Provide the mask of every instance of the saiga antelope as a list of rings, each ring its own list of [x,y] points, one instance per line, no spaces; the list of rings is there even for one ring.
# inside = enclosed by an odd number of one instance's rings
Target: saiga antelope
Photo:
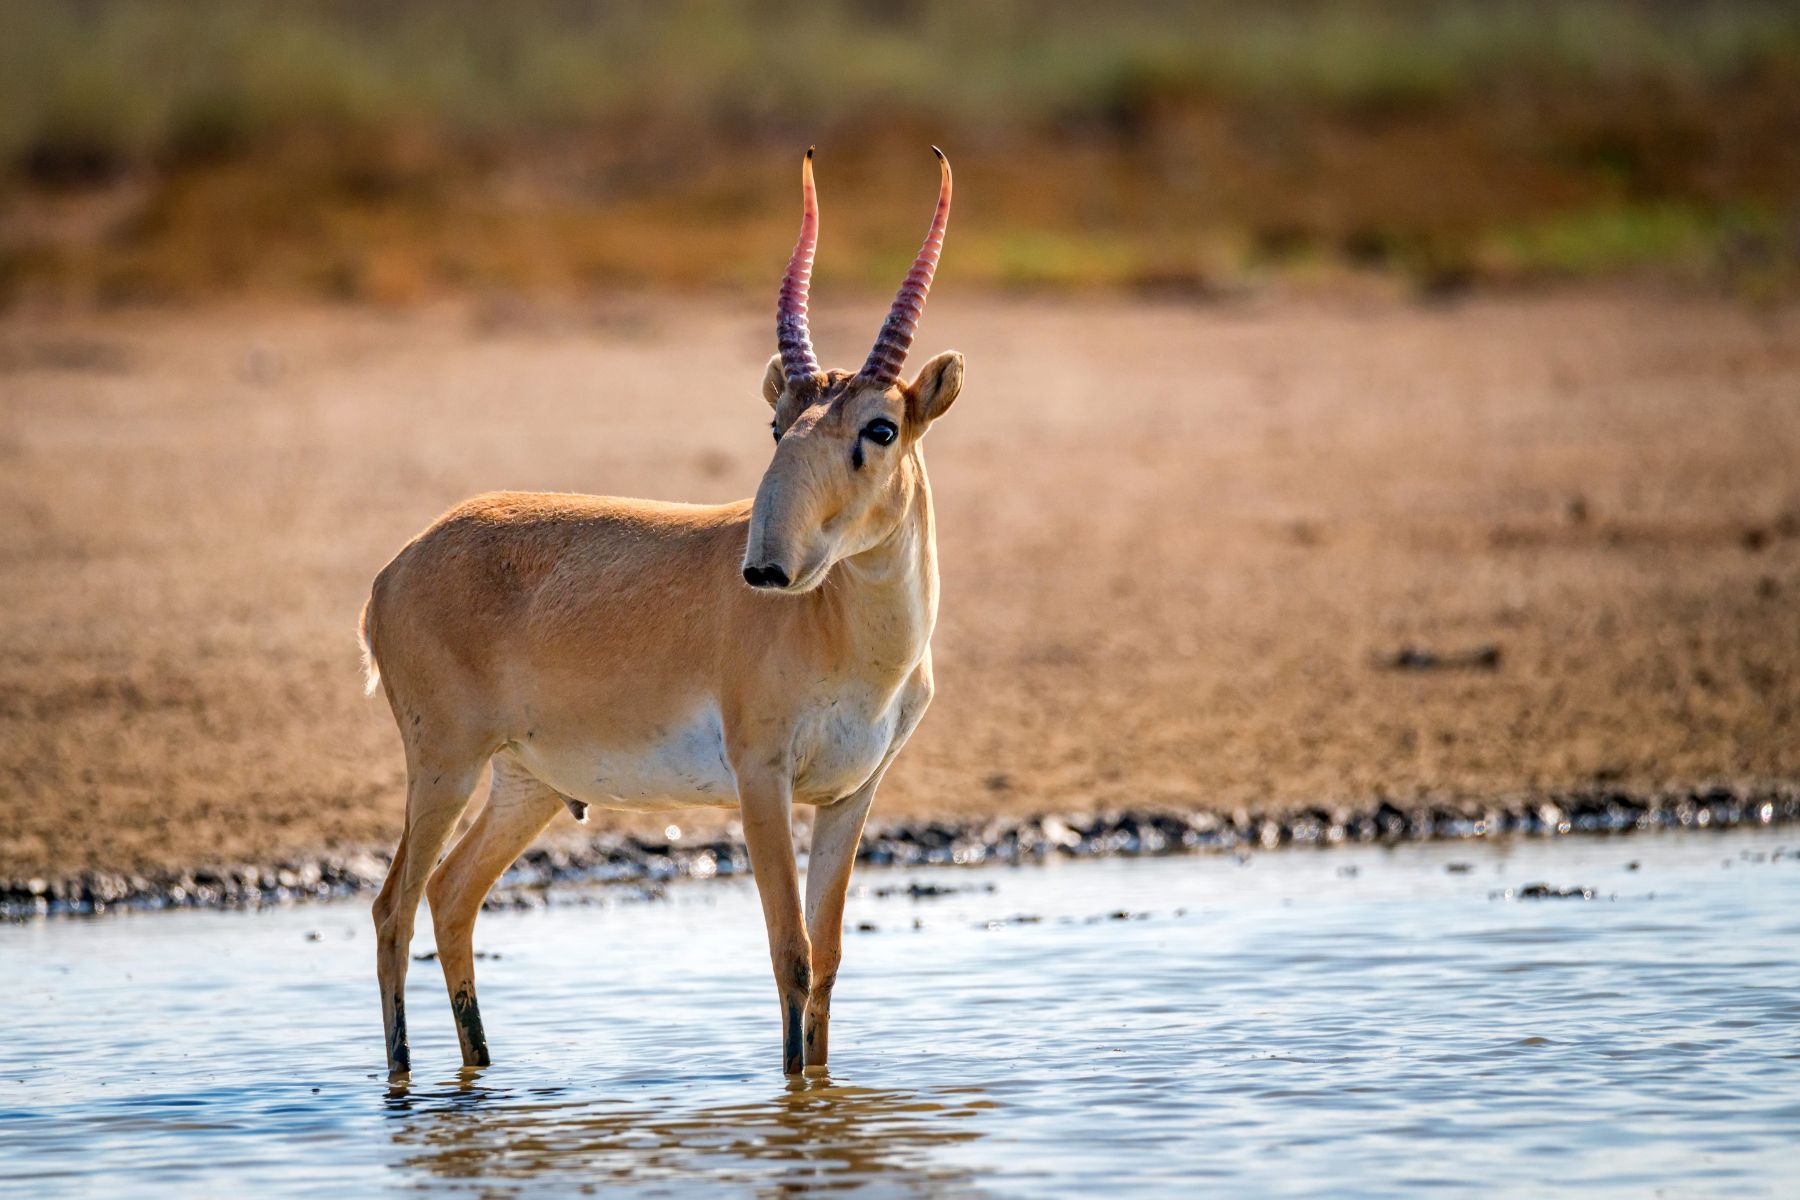
[[[860,371],[822,370],[811,343],[806,310],[819,223],[810,149],[803,164],[803,224],[779,294],[776,353],[762,378],[777,446],[753,500],[708,506],[567,494],[490,493],[453,508],[403,549],[377,576],[361,622],[371,689],[383,687],[404,742],[408,779],[404,833],[373,910],[389,1076],[403,1081],[410,1068],[403,993],[417,904],[427,894],[465,1066],[490,1062],[476,1000],[471,939],[475,917],[490,886],[565,805],[582,818],[588,806],[644,812],[687,806],[738,807],[765,918],[781,1010],[784,1071],[826,1064],[831,993],[840,961],[843,908],[857,845],[877,787],[933,696],[930,645],[939,599],[932,504],[920,439],[960,394],[964,358],[952,350],[929,361],[909,384],[899,379],[941,252],[953,190],[949,163],[937,150],[941,188],[928,235]],[[789,826],[794,803],[817,806],[803,903]],[[474,824],[439,866],[438,858],[490,759],[492,794]]]

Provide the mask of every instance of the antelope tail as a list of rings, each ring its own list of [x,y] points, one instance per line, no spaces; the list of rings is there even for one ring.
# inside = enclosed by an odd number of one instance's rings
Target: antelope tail
[[[365,695],[373,696],[380,685],[381,676],[380,669],[373,646],[370,610],[373,602],[373,598],[363,606],[359,624],[359,642],[361,649],[361,662],[365,678]]]

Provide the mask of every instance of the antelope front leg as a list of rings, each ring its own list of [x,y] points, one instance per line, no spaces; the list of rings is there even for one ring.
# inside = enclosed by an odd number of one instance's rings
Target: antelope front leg
[[[806,921],[812,949],[812,985],[805,1011],[804,1060],[807,1068],[823,1068],[827,1064],[831,996],[841,958],[844,907],[860,838],[880,776],[880,772],[850,796],[816,811],[806,879]]]
[[[802,1073],[802,1014],[811,990],[811,953],[803,918],[791,832],[791,780],[770,775],[746,779],[740,774],[740,800],[746,841],[767,927],[771,957],[781,1003],[783,1030],[783,1070],[788,1075]]]

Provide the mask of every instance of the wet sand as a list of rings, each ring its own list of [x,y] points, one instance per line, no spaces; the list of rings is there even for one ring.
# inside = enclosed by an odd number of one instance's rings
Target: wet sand
[[[1618,293],[1482,298],[1434,309],[1385,300],[1204,305],[958,299],[949,277],[920,334],[922,354],[953,344],[970,357],[969,389],[929,442],[944,573],[937,702],[877,801],[878,818],[922,828],[1048,813],[1209,813],[1244,828],[1308,813],[1519,811],[1558,796],[1676,797],[1721,786],[1738,802],[1789,793],[1800,776],[1800,405],[1800,309],[1759,314],[1721,303]],[[10,315],[0,333],[0,744],[0,877],[15,879],[352,856],[398,835],[403,783],[398,741],[382,702],[362,697],[353,627],[370,579],[397,547],[450,503],[487,488],[541,488],[718,501],[750,494],[769,450],[758,380],[771,338],[761,308],[666,299],[543,306],[508,301],[410,311],[231,309],[57,318]],[[859,361],[880,309],[819,298],[816,336],[828,362]],[[658,838],[667,818],[630,823],[595,814],[601,830]],[[730,837],[714,818],[680,815],[685,838]]]

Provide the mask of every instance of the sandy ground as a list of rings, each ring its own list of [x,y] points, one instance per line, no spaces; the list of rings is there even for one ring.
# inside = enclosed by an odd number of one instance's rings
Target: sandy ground
[[[954,345],[969,355],[968,391],[927,444],[939,504],[944,580],[936,704],[877,802],[886,817],[1148,806],[1242,810],[1395,798],[1508,796],[1603,785],[1631,790],[1800,780],[1800,309],[1760,315],[1722,304],[1617,293],[1482,298],[1451,307],[1282,301],[1210,306],[962,300],[946,288],[924,323],[920,353]],[[458,498],[492,488],[578,490],[712,501],[750,494],[770,451],[759,374],[773,341],[765,311],[669,299],[541,309],[515,302],[387,314],[353,309],[7,319],[0,332],[0,876],[233,861],[390,842],[399,830],[403,781],[398,741],[382,701],[362,696],[353,627],[372,575],[407,538]],[[824,312],[814,326],[828,362],[860,362],[879,308]],[[1395,669],[1405,650],[1439,656],[1438,669]]]

